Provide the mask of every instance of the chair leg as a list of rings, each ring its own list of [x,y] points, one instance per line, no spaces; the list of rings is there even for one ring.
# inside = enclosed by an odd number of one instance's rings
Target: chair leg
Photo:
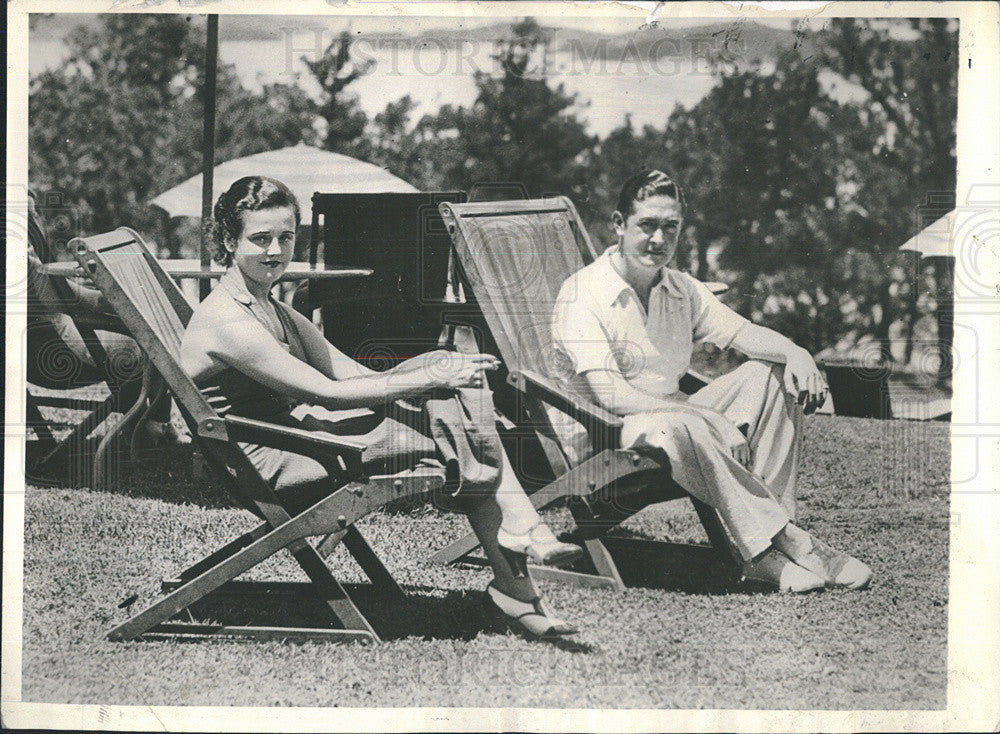
[[[638,464],[632,464],[630,455],[625,458],[630,459],[623,464],[623,454],[617,451],[612,458],[596,457],[589,460],[582,475],[578,471],[566,474],[530,495],[529,499],[536,510],[540,510],[564,497],[582,497],[587,493],[580,490],[580,485],[588,486],[587,475],[595,477],[591,492],[601,486],[633,473],[637,468],[641,471],[658,470],[654,465],[645,464],[640,468]],[[474,534],[469,533],[432,555],[429,560],[437,564],[448,564],[457,562],[478,548],[479,543]],[[606,551],[601,545],[602,551],[593,550],[595,568],[602,568]],[[606,527],[613,527],[620,519],[613,522],[604,524],[600,528],[590,527],[587,534],[593,537],[603,532]],[[614,578],[617,574],[616,570],[609,578]],[[622,519],[630,515],[623,515]]]
[[[432,563],[445,565],[457,562],[481,546],[475,534],[470,532],[460,538],[434,554],[429,559]],[[537,511],[566,495],[562,487],[551,484],[529,495],[529,500]]]
[[[470,532],[464,536],[440,550],[430,557],[430,562],[437,564],[447,565],[458,561],[479,547],[479,542],[475,534]]]
[[[330,556],[343,539],[347,530],[342,530],[327,534],[317,545],[316,549],[321,558],[326,559]]]
[[[87,415],[81,422],[76,425],[68,435],[53,448],[51,452],[44,456],[36,463],[36,467],[42,467],[69,451],[73,447],[81,445],[88,436],[94,430],[113,412],[115,399],[111,396]]]
[[[122,419],[113,430],[108,431],[100,441],[94,456],[93,479],[93,489],[98,490],[105,488],[105,467],[106,455],[111,443],[115,437],[124,432],[129,425],[145,407],[153,379],[152,367],[147,363],[143,372],[143,378],[141,390],[134,404],[127,410]],[[117,397],[113,395],[109,400]]]
[[[617,591],[624,591],[626,587],[618,571],[617,565],[605,545],[598,539],[584,540],[584,548],[597,573],[583,573],[571,570],[530,565],[528,567],[532,579],[554,581],[584,588],[605,588]]]
[[[116,641],[133,639],[161,624],[213,591],[286,547],[290,549],[300,565],[310,578],[321,598],[345,628],[362,631],[377,640],[377,636],[315,550],[301,538],[301,527],[305,524],[294,519],[273,530],[186,583],[135,616],[111,630],[109,638]]]
[[[378,556],[370,546],[357,528],[353,525],[346,529],[343,541],[345,546],[371,581],[375,587],[392,597],[397,601],[403,601],[406,597],[403,591]]]
[[[692,496],[690,498],[712,546],[716,553],[721,564],[733,574],[737,574],[740,566],[739,555],[725,530],[717,511],[709,505]]]
[[[40,456],[49,456],[58,444],[47,422],[41,414],[38,402],[34,395],[26,390],[26,427],[33,430],[41,447]]]
[[[144,407],[141,417],[137,421],[131,434],[130,445],[130,460],[135,463],[140,459],[141,439],[141,429],[149,419],[159,400],[163,395],[166,390],[166,383],[161,379],[156,379],[157,376],[149,370],[144,370],[144,381],[148,372],[150,375],[150,381],[155,383],[157,387],[150,389],[150,396]]]
[[[301,548],[294,550],[293,554],[300,566],[310,578],[317,593],[343,627],[349,630],[357,630],[369,633],[375,641],[379,641],[379,637],[343,587],[336,579],[325,562],[310,544],[303,542]]]
[[[328,533],[332,527],[349,528],[354,522],[391,499],[416,495],[430,489],[434,481],[441,483],[444,477],[435,475],[413,475],[410,481],[402,484],[393,476],[368,477],[364,492],[358,493],[356,485],[345,485],[303,512],[282,522],[277,514],[269,520],[269,524],[280,523],[265,535],[188,582],[142,612],[112,630],[108,636],[114,640],[132,639],[150,630],[229,581],[287,547],[313,583],[314,589],[338,621],[348,630],[370,639],[379,638],[307,538]]]
[[[203,559],[181,572],[175,579],[163,583],[179,587],[179,582],[184,582],[195,578],[242,549],[266,535],[271,526],[264,522],[225,545]]]

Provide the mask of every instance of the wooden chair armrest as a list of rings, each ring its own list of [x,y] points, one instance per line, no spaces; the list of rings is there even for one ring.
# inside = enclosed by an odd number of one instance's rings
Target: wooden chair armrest
[[[587,425],[596,424],[600,427],[610,430],[620,430],[622,423],[621,418],[604,409],[569,392],[553,381],[536,372],[528,370],[511,371],[507,381],[521,392],[543,401]]]
[[[364,444],[321,432],[315,432],[244,417],[228,415],[224,419],[227,434],[230,440],[243,441],[270,447],[313,458],[328,468],[354,476],[362,475],[362,454],[365,448]],[[210,438],[219,438],[211,431],[204,435]]]

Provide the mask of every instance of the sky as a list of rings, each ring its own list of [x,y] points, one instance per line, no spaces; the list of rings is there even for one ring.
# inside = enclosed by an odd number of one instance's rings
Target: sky
[[[241,22],[221,16],[219,62],[233,65],[244,86],[259,89],[264,83],[298,84],[316,99],[321,91],[301,60],[303,55],[315,58],[336,33],[348,26],[360,34],[356,52],[363,53],[376,46],[365,46],[365,32],[400,33],[406,36],[437,28],[455,29],[459,24],[474,28],[496,23],[504,19],[420,17],[422,18],[306,16],[246,19]],[[661,128],[677,103],[691,108],[716,84],[702,55],[697,58],[692,48],[685,48],[675,57],[658,64],[611,61],[602,73],[580,73],[586,62],[565,54],[556,56],[547,76],[553,84],[564,84],[567,91],[577,95],[579,104],[573,113],[587,124],[589,133],[604,137],[629,117],[638,128],[649,123]],[[477,42],[464,49],[426,47],[368,53],[378,61],[371,73],[350,85],[369,119],[406,94],[417,102],[411,125],[425,114],[435,113],[442,104],[472,105],[477,93],[472,72],[494,67],[492,43]],[[32,75],[57,65],[67,53],[63,36],[72,24],[68,16],[39,20],[29,40],[29,70]],[[611,33],[637,31],[636,18],[588,18],[546,17],[538,13],[535,17],[542,25]],[[661,28],[686,28],[720,22],[720,18],[669,19],[664,19]],[[792,20],[776,18],[763,24],[789,31]],[[309,29],[314,26],[324,28],[320,42]],[[280,30],[284,24],[298,27],[291,35]],[[240,28],[248,28],[254,39],[242,38]],[[78,14],[72,21],[87,20]]]

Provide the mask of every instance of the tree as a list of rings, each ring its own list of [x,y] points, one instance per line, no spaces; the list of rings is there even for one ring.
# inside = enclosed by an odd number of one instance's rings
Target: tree
[[[68,37],[69,55],[60,66],[31,79],[29,103],[29,174],[32,185],[44,192],[60,192],[67,205],[77,209],[83,231],[105,231],[124,224],[165,238],[160,215],[145,203],[158,194],[201,170],[204,61],[204,30],[194,27],[190,17],[162,14],[102,14],[97,29],[78,28]],[[272,84],[258,94],[243,88],[231,66],[218,68],[216,161],[314,140],[315,105],[299,88]]]
[[[710,278],[705,250],[709,244],[721,245],[719,263],[734,286],[726,298],[736,309],[755,320],[783,331],[814,351],[869,336],[885,341],[892,323],[913,313],[918,295],[901,274],[907,257],[896,249],[914,233],[915,214],[930,193],[954,190],[955,64],[944,63],[958,50],[955,29],[946,21],[913,21],[905,38],[898,23],[892,27],[874,21],[840,20],[808,39],[817,56],[805,59],[790,49],[778,56],[773,71],[718,67],[718,85],[692,109],[675,108],[663,129],[648,126],[636,132],[629,121],[603,140],[593,160],[595,221],[606,223],[622,180],[640,165],[664,166],[677,176],[689,203],[686,238],[697,250],[697,276]],[[833,100],[820,83],[820,71],[838,74],[864,90],[848,99]],[[591,228],[601,237],[604,227]]]
[[[822,62],[867,92],[867,98],[858,103],[859,110],[884,132],[875,144],[875,161],[868,167],[858,194],[872,215],[865,221],[864,236],[891,261],[899,260],[894,248],[931,222],[922,220],[919,209],[935,200],[941,214],[953,206],[956,180],[956,137],[958,38],[957,22],[944,18],[908,19],[908,27],[876,20],[862,21],[835,19],[817,38]],[[906,297],[900,299],[891,281],[884,282],[879,292],[879,306],[885,315],[875,332],[880,341],[886,343],[893,313],[910,323],[917,319],[918,288],[902,289]],[[939,325],[945,358],[950,359],[950,313],[940,312]],[[948,272],[934,287],[941,292],[950,288]]]
[[[366,160],[384,168],[401,179],[412,183],[425,190],[434,190],[434,185],[426,186],[433,174],[427,167],[420,136],[409,129],[411,115],[417,104],[408,94],[394,102],[388,103],[384,111],[375,115],[372,128],[368,137],[369,149]]]
[[[445,186],[469,190],[478,183],[522,187],[532,196],[558,193],[580,195],[586,188],[585,157],[597,140],[587,134],[583,125],[569,111],[577,102],[575,95],[567,94],[562,85],[552,89],[544,77],[544,69],[535,69],[534,56],[546,39],[544,30],[530,17],[512,26],[512,39],[500,47],[494,57],[501,70],[497,78],[484,71],[476,71],[477,99],[471,108],[444,106],[435,117],[427,117],[418,125],[417,136],[422,138],[421,149],[425,155],[432,156]]]
[[[175,127],[173,101],[199,61],[188,56],[188,23],[182,15],[103,15],[98,30],[79,28],[69,36],[70,55],[58,69],[48,71],[31,80],[29,103],[29,172],[33,186],[62,192],[68,205],[78,205],[83,225],[94,230],[107,230],[122,223],[147,224],[150,216],[143,205],[163,183],[162,172],[170,167],[163,155]]]
[[[331,42],[319,59],[311,60],[307,57],[301,58],[320,86],[325,98],[318,105],[317,112],[327,125],[323,145],[325,149],[350,155],[361,153],[360,157],[367,159],[371,153],[364,145],[363,135],[368,121],[367,116],[360,108],[356,96],[346,91],[349,85],[369,72],[374,64],[374,59],[358,64],[351,56],[351,34],[345,30]]]

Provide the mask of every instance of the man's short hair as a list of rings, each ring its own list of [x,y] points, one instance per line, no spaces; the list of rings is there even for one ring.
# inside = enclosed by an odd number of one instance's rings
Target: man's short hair
[[[681,189],[669,174],[661,170],[643,169],[629,178],[622,187],[617,204],[617,210],[626,220],[634,211],[635,203],[659,195],[665,195],[677,200],[680,204],[683,213],[685,206]]]

